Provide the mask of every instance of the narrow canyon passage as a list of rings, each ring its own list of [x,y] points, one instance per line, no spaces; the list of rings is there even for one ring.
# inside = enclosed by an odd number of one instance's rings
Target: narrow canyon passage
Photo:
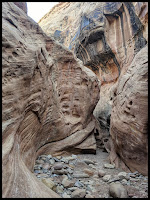
[[[37,23],[27,15],[27,2],[2,2],[2,9],[2,198],[9,198],[117,198],[148,198],[148,192],[148,91],[148,4],[144,2],[60,2],[55,6]]]

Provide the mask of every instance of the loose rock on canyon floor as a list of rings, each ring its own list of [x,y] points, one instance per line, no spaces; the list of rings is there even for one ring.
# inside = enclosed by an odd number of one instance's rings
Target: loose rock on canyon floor
[[[137,172],[129,173],[124,172],[120,169],[116,169],[114,165],[108,163],[107,159],[108,153],[101,149],[97,149],[96,155],[90,154],[83,154],[64,156],[57,156],[53,157],[52,155],[42,155],[38,157],[35,163],[34,169],[34,173],[39,180],[43,182],[46,186],[50,188],[57,193],[63,198],[148,198],[148,177],[144,176]]]

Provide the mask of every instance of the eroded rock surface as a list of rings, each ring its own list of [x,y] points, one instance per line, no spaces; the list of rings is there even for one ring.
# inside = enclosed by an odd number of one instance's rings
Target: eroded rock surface
[[[111,114],[112,102],[111,90],[113,89],[113,85],[117,82],[120,75],[125,73],[128,67],[131,63],[136,53],[146,45],[148,38],[148,34],[147,30],[148,24],[148,4],[145,2],[62,2],[57,5],[39,21],[39,24],[47,35],[51,35],[57,40],[68,48],[72,50],[77,57],[82,60],[84,65],[92,69],[101,81],[102,85],[100,94],[101,98],[95,109],[94,114],[97,119],[98,119],[101,130],[105,137],[109,135],[110,118]]]
[[[23,10],[27,15],[27,3],[25,2],[13,2],[13,3]]]
[[[94,133],[96,125],[95,119],[93,115],[93,111],[99,99],[100,82],[92,71],[84,67],[79,60],[75,59],[71,51],[67,50],[45,34],[37,24],[12,2],[6,2],[2,4],[2,62],[3,66],[2,73],[2,108],[3,112],[2,116],[3,128],[2,144],[3,154],[3,175],[2,179],[3,185],[3,198],[10,197],[40,198],[51,197],[56,198],[60,196],[48,188],[42,183],[38,181],[32,173],[35,160],[38,155],[47,153],[58,154],[72,150],[80,151],[85,150],[95,151],[96,149]],[[89,141],[88,137],[92,138]]]
[[[142,85],[138,88],[136,82],[132,81],[133,88],[127,88],[127,91],[121,91],[122,80],[130,82],[129,73],[131,66],[131,64],[136,54],[141,52],[147,43],[148,41],[148,2],[62,2],[57,5],[39,21],[39,24],[47,35],[51,35],[57,40],[68,48],[73,51],[76,56],[81,60],[85,66],[91,69],[101,81],[100,101],[98,103],[94,111],[95,116],[99,122],[100,129],[99,127],[100,136],[96,133],[97,146],[105,146],[105,148],[110,154],[110,160],[112,163],[115,159],[116,166],[122,166],[122,168],[128,170],[127,166],[132,170],[140,170],[141,173],[146,174],[147,172],[147,133],[147,126],[145,125],[147,122],[147,112],[144,111],[147,109],[147,98],[146,94],[147,80],[146,74],[140,84]],[[133,70],[132,75],[133,77],[140,78],[145,72],[141,70],[146,70],[147,66],[142,66],[143,59],[140,55],[140,58],[137,62],[141,63],[141,69]],[[135,99],[134,104],[127,97],[131,92]],[[132,117],[132,110],[130,114],[129,108],[132,109],[139,114]],[[144,169],[142,171],[142,162],[138,161],[142,156]],[[142,112],[135,111],[139,109],[140,104]],[[110,131],[110,123],[111,127],[111,138],[109,137]],[[114,113],[111,117],[112,109],[112,104]],[[142,93],[140,88],[144,87]],[[127,109],[123,107],[127,104]],[[127,76],[129,79],[124,80]],[[124,98],[120,96],[124,94]],[[116,98],[119,100],[116,103]],[[125,164],[120,159],[121,157]],[[134,159],[133,164],[130,164]],[[119,154],[120,158],[116,155]],[[128,147],[130,143],[130,149]]]
[[[39,24],[47,35],[51,35],[52,36],[61,43],[62,43],[68,48],[74,51],[75,55],[82,60],[85,66],[90,67],[97,75],[103,84],[115,82],[121,72],[122,67],[128,67],[132,60],[135,54],[147,43],[148,35],[146,30],[148,25],[147,21],[148,11],[148,4],[145,2],[62,2],[57,5],[39,21]]]
[[[129,67],[126,73],[119,79],[118,86],[115,91],[116,95],[114,99],[113,107],[111,117],[111,124],[110,131],[111,137],[113,141],[115,151],[119,154],[121,158],[132,171],[138,171],[146,176],[148,173],[148,49],[146,45],[140,52],[138,52],[133,61]],[[117,158],[113,157],[112,162],[116,159]]]

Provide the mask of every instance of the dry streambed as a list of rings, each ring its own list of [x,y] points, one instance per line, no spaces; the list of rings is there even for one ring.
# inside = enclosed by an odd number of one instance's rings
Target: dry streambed
[[[37,158],[34,168],[34,173],[38,179],[42,181],[45,185],[53,190],[57,193],[64,198],[114,198],[148,198],[148,177],[144,176],[137,172],[131,173],[126,173],[120,169],[116,169],[114,165],[109,164],[107,160],[108,153],[102,151],[102,149],[98,149],[96,155],[90,154],[75,155],[65,156],[58,156],[54,157],[51,155],[42,155]]]

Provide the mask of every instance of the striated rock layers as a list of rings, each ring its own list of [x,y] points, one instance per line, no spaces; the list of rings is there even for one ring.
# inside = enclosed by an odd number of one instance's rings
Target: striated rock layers
[[[134,85],[136,92],[134,93],[131,86],[128,92],[119,90],[122,86],[120,85],[122,81],[125,81],[125,77],[130,76],[128,70],[130,71],[131,64],[136,54],[142,55],[142,51],[148,41],[148,2],[62,2],[57,5],[39,21],[39,24],[46,33],[53,36],[57,40],[73,51],[76,56],[82,61],[85,66],[91,69],[101,81],[100,101],[98,103],[94,111],[94,115],[98,119],[105,146],[109,153],[111,150],[110,158],[111,162],[119,154],[131,171],[136,169],[145,174],[147,173],[146,166],[142,171],[142,167],[146,163],[147,158],[146,135],[147,130],[145,124],[147,121],[147,113],[143,111],[147,108],[147,96],[146,92],[147,82],[147,78],[145,75],[143,80],[138,84],[142,84],[138,88],[136,82],[131,83],[129,78],[130,85]],[[121,102],[127,103],[126,98],[131,92],[136,100],[133,104],[129,106],[131,110],[144,108],[135,118],[130,116],[125,118],[124,107],[121,106]],[[147,65],[141,65],[141,70],[135,70],[140,66],[135,62],[135,66],[132,73],[134,77],[140,78],[145,72]],[[114,103],[116,98],[120,100],[120,95],[124,95],[124,99],[120,102]],[[107,143],[109,134],[110,129],[112,139],[111,144]],[[140,155],[143,155],[143,165],[138,160]],[[140,88],[144,84],[144,91],[140,92]],[[118,146],[116,135],[120,138]],[[143,60],[140,56],[141,60],[136,61],[142,64]],[[130,148],[126,145],[121,146],[128,143],[129,139]],[[112,109],[113,104],[113,114],[111,117]],[[124,147],[130,150],[123,150]],[[143,118],[140,123],[139,118]],[[126,123],[125,129],[123,128],[125,123]],[[144,135],[142,130],[144,126]],[[117,87],[117,95],[115,92]],[[143,102],[139,102],[141,98]],[[145,138],[142,141],[141,138]],[[118,117],[115,118],[116,114]],[[120,80],[118,84],[118,79]],[[127,130],[129,131],[127,135]],[[117,152],[116,155],[115,148]]]
[[[23,10],[27,15],[27,3],[25,2],[13,2],[13,3]]]
[[[102,85],[100,94],[101,98],[94,112],[94,113],[100,124],[102,131],[108,133],[110,123],[110,119],[112,102],[112,98],[110,94],[113,86],[117,81],[119,76],[125,72],[132,61],[136,53],[146,45],[148,38],[148,33],[147,29],[148,25],[148,2],[62,2],[57,5],[39,21],[39,24],[47,35],[51,35],[57,40],[68,48],[72,50],[77,57],[82,60],[84,65],[92,69],[101,81]]]
[[[121,158],[132,171],[138,171],[146,176],[148,173],[148,48],[146,45],[142,50],[138,52],[128,69],[126,73],[119,79],[118,86],[114,91],[115,94],[111,116],[111,123],[110,132],[111,136],[114,146],[114,151],[119,154]],[[113,162],[117,162],[117,157],[114,157],[112,149],[112,153],[111,160]]]
[[[60,154],[63,152],[71,152],[90,151],[95,152],[96,148],[96,143],[94,135],[96,131],[96,121],[93,115],[93,111],[99,99],[100,84],[95,74],[90,70],[85,68],[78,59],[75,59],[71,51],[67,50],[45,34],[37,24],[12,2],[4,2],[2,5],[2,80],[2,127],[3,131],[2,136],[2,148],[3,152],[2,159],[2,182],[3,198],[18,198],[22,197],[29,198],[51,198],[49,197],[59,198],[57,194],[48,188],[34,176],[32,172],[35,160],[40,154]]]
[[[144,2],[72,2],[62,2],[57,5],[39,21],[39,24],[47,35],[51,35],[52,36],[61,43],[62,43],[68,48],[74,51],[77,57],[83,61],[84,65],[91,68],[97,75],[103,84],[113,82],[116,80],[121,72],[122,67],[129,66],[135,54],[147,43],[148,35],[147,31],[148,23],[148,3]]]

